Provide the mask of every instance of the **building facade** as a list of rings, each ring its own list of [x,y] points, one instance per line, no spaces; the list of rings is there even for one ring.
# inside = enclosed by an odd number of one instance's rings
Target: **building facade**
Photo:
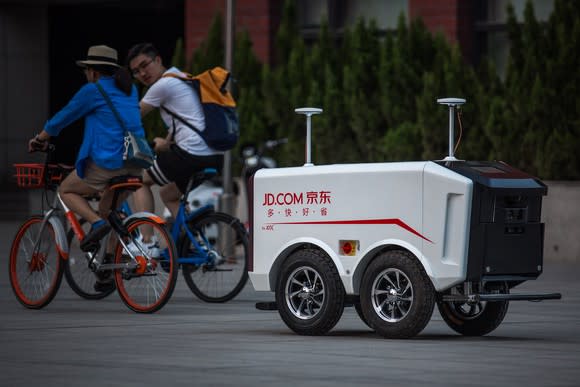
[[[467,62],[477,63],[483,55],[491,56],[500,70],[505,68],[509,48],[506,27],[508,2],[513,5],[518,20],[522,20],[525,6],[527,0],[329,0],[295,0],[302,36],[306,39],[316,38],[322,18],[328,20],[330,29],[339,36],[345,27],[351,26],[361,17],[367,20],[374,19],[379,29],[383,31],[395,30],[401,12],[408,18],[421,18],[432,33],[442,33],[450,43],[458,44]],[[257,57],[264,63],[272,62],[275,36],[283,12],[284,0],[234,0],[235,8],[235,30],[246,29],[251,37]],[[185,0],[185,45],[188,56],[204,40],[214,15],[218,12],[225,14],[226,0]],[[553,8],[553,0],[532,0],[538,21],[547,21]]]
[[[26,141],[42,128],[47,118],[61,108],[85,80],[74,64],[76,60],[86,55],[87,47],[94,44],[107,44],[117,48],[122,58],[131,45],[143,41],[151,41],[159,47],[166,61],[170,61],[176,40],[184,36],[186,53],[191,54],[205,38],[216,12],[224,14],[227,0],[53,0],[0,0],[0,192],[15,191],[12,163],[41,160],[42,156],[26,154]],[[519,20],[522,20],[525,0],[295,0],[300,30],[304,40],[316,39],[322,17],[327,20],[332,31],[338,36],[359,18],[374,19],[382,32],[395,29],[401,12],[409,18],[421,17],[430,31],[443,33],[449,41],[459,45],[467,61],[475,63],[484,55],[489,55],[495,60],[500,70],[505,67],[508,50],[506,28],[506,7],[509,1],[513,4]],[[235,7],[235,31],[248,30],[256,55],[264,63],[272,62],[274,53],[275,35],[281,20],[285,0],[233,0]],[[533,0],[536,16],[541,21],[547,20],[553,8],[553,0]],[[79,139],[82,132],[82,123],[75,123],[66,137]],[[73,159],[77,149],[65,141],[59,148],[68,151],[67,160]],[[0,215],[5,214],[0,206]]]

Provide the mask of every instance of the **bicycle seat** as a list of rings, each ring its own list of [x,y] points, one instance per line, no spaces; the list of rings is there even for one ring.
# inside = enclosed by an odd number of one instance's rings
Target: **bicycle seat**
[[[63,170],[66,171],[71,171],[75,169],[75,165],[68,164],[64,163],[57,163],[57,166]]]
[[[122,175],[124,176],[117,176],[109,180],[108,188],[112,190],[117,190],[121,189],[126,190],[135,190],[139,189],[142,185],[142,176]]]

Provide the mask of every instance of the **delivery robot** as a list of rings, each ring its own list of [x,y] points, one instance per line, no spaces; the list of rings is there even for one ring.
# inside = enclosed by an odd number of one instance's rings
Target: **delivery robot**
[[[501,162],[457,160],[453,154],[455,112],[466,100],[446,97],[437,101],[449,108],[449,155],[440,161],[396,162],[324,165],[314,165],[311,160],[311,117],[323,111],[315,108],[296,109],[297,113],[306,114],[306,163],[300,167],[264,169],[257,171],[250,183],[251,203],[249,276],[255,290],[275,292],[275,301],[260,309],[277,309],[285,324],[296,333],[304,335],[322,335],[331,330],[340,319],[345,306],[354,306],[361,319],[381,336],[388,338],[410,338],[420,333],[430,320],[436,304],[444,320],[454,331],[467,336],[485,335],[498,327],[506,315],[509,301],[560,299],[560,294],[512,294],[512,289],[525,281],[536,279],[543,271],[544,224],[540,220],[542,197],[547,194],[547,186],[536,178]]]

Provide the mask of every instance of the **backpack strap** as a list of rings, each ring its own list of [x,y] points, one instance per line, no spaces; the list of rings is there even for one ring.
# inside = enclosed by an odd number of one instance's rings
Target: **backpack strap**
[[[95,82],[95,84],[98,90],[101,94],[105,100],[107,104],[112,111],[115,117],[124,131],[126,136],[128,135],[128,131],[123,120],[118,111],[115,107],[110,98],[103,88],[99,83],[100,82]]]
[[[203,137],[200,130],[187,121],[182,117],[176,113],[161,105],[160,108],[167,113],[172,116],[173,120],[173,131],[172,138],[174,138],[176,129],[175,124],[175,119],[176,119],[194,131],[203,139]],[[166,77],[178,79],[186,83],[191,87],[194,92],[197,92],[193,84],[194,79],[193,79],[192,75],[188,73],[183,73],[187,75],[184,77],[174,73],[167,73],[162,75],[162,77]]]
[[[162,75],[162,78],[166,78],[166,77],[179,79],[187,82],[189,81],[193,81],[194,78],[193,75],[183,72],[181,72],[187,76],[183,76],[173,73],[166,73]]]
[[[172,119],[176,119],[194,131],[203,138],[201,134],[201,131],[188,122],[183,118],[182,117],[163,106],[159,107],[174,118]],[[175,122],[174,125],[173,136],[174,136],[176,128],[175,127]]]

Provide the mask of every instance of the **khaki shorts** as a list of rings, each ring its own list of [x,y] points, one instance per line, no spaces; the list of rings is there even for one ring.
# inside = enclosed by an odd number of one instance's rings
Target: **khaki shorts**
[[[109,183],[110,179],[119,176],[127,175],[142,176],[142,169],[133,167],[127,168],[125,167],[118,169],[111,170],[102,168],[98,166],[91,161],[88,161],[85,170],[85,178],[81,180],[91,187],[99,191],[103,191]]]

